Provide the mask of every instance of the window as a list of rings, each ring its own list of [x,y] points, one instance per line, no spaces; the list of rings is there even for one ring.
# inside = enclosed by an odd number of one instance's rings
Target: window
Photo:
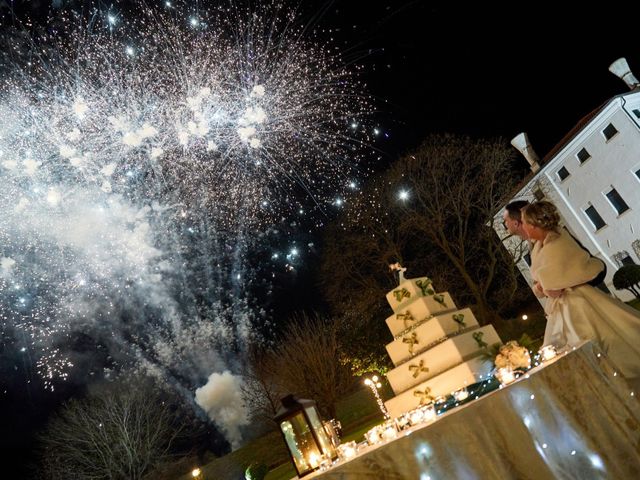
[[[616,211],[618,215],[619,215],[628,210],[629,207],[614,187],[609,192],[605,193],[607,198]]]
[[[557,174],[561,181],[564,181],[568,176],[569,178],[570,174],[568,170],[563,166],[558,170]]]
[[[635,263],[633,259],[628,253],[629,252],[625,252],[626,254],[626,256],[621,259],[623,265],[635,265]]]
[[[585,213],[594,226],[597,231],[606,225],[606,224],[593,205],[591,205],[585,209]]]
[[[634,261],[630,255],[628,251],[623,250],[613,255],[613,259],[615,263],[616,263],[618,267],[621,267],[625,265],[634,265],[635,263]]]
[[[523,258],[526,264],[530,267],[531,265],[531,257],[529,253],[528,253],[524,255]]]
[[[591,158],[591,156],[588,151],[584,148],[583,148],[577,153],[577,157],[582,165],[582,163],[583,163],[590,158]]]
[[[618,133],[618,131],[613,124],[610,123],[602,132],[605,137],[607,141],[609,140]]]
[[[638,178],[639,180],[640,178],[640,168],[636,170],[635,173],[635,174]]]
[[[640,118],[640,109],[634,109],[632,110],[634,114],[637,118]]]

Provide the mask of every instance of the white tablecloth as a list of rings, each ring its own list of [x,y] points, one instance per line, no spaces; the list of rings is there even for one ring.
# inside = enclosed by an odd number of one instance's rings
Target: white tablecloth
[[[405,479],[428,480],[451,479],[532,479],[639,479],[640,473],[640,392],[632,392],[631,387],[615,372],[615,368],[593,343],[587,342],[574,350],[530,371],[529,376],[440,416],[437,421],[406,434],[401,432],[401,438],[385,444],[366,448],[364,452],[349,461],[341,462],[327,471],[314,473],[305,478],[326,480],[345,479]]]

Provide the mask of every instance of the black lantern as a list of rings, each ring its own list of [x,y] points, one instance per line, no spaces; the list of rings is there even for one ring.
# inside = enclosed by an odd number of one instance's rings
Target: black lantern
[[[323,461],[332,460],[337,457],[337,453],[324,427],[319,415],[314,401],[305,399],[299,399],[292,395],[288,395],[281,399],[282,406],[274,418],[279,425],[299,477],[302,477],[318,469]]]

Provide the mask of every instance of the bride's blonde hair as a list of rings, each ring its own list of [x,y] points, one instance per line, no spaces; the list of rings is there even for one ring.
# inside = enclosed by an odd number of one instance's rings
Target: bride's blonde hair
[[[548,231],[557,231],[559,227],[560,217],[557,209],[553,203],[544,200],[524,206],[521,212],[523,220],[532,225]]]

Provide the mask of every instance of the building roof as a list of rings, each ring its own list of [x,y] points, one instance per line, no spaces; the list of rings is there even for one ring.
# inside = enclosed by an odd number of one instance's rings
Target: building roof
[[[540,160],[540,169],[536,172],[529,173],[512,191],[509,195],[509,198],[514,198],[515,194],[519,192],[537,176],[542,173],[548,163],[568,144],[573,140],[584,127],[602,111],[613,101],[618,98],[626,96],[630,94],[640,93],[640,87],[617,95],[607,100],[598,107],[582,117],[574,127]]]
[[[592,119],[610,103],[614,99],[609,99],[598,107],[590,112],[579,120],[577,124],[541,159],[541,171],[543,165],[547,164],[550,160],[554,158],[558,152],[574,138]]]

